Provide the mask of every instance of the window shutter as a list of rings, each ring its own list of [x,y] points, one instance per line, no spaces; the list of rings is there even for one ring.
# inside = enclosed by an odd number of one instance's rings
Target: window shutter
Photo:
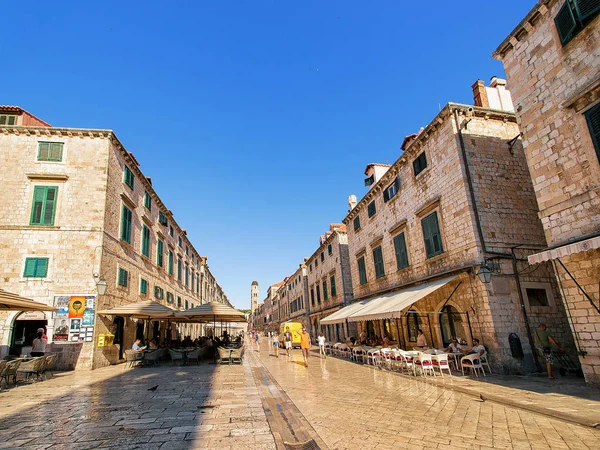
[[[46,198],[44,210],[43,223],[45,225],[54,225],[54,218],[56,198],[57,187],[46,187]]]
[[[37,261],[37,264],[35,270],[35,276],[38,277],[44,278],[47,274],[48,262],[48,258],[37,258],[36,263]]]
[[[595,147],[597,156],[600,162],[600,103],[586,112],[586,117],[589,129],[593,143]]]
[[[600,2],[597,0],[574,0],[575,7],[578,16],[581,21],[583,21],[591,17],[595,14],[600,11]]]
[[[554,20],[560,40],[563,45],[570,41],[573,33],[577,25],[570,6],[568,1],[565,1],[565,4],[562,6]]]
[[[394,185],[396,192],[398,192],[400,187],[400,182],[398,177],[396,177],[396,179],[394,181]]]
[[[383,195],[384,203],[388,201],[389,201],[390,198],[389,193],[389,188],[385,190],[384,191]]]
[[[50,156],[49,154],[49,150],[50,144],[46,142],[40,142],[39,145],[38,159],[41,160],[48,160]]]
[[[422,220],[422,228],[426,252],[426,256],[429,257],[433,254],[433,248],[431,242],[430,220],[430,216],[428,216]]]
[[[36,260],[33,258],[27,258],[25,262],[25,265],[23,277],[34,277],[35,275]]]
[[[44,200],[46,196],[46,186],[36,186],[34,189],[34,193],[32,209],[30,224],[34,225],[38,225],[42,223],[42,213],[44,204]]]

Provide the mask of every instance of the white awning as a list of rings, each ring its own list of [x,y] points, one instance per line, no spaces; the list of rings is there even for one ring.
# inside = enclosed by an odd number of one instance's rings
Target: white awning
[[[373,299],[363,308],[355,312],[348,317],[348,322],[355,322],[369,320],[400,318],[403,310],[423,298],[455,279],[459,275],[455,275],[389,293]]]
[[[585,240],[575,243],[562,246],[554,249],[548,250],[528,256],[528,260],[530,264],[535,264],[567,256],[578,253],[600,248],[600,236]]]
[[[353,303],[320,320],[320,324],[326,324],[344,323],[347,318],[353,313],[358,312],[367,306],[371,301],[369,298],[368,300],[364,300]]]

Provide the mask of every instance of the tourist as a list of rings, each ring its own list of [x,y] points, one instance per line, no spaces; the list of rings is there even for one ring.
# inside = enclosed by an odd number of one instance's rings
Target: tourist
[[[308,363],[309,353],[311,345],[310,340],[310,336],[307,331],[305,325],[302,325],[302,329],[300,333],[296,332],[300,337],[300,345],[302,353],[304,360],[305,367],[308,367]]]
[[[255,340],[257,347],[257,352],[260,352],[260,340],[258,331],[255,335]]]
[[[424,349],[428,347],[427,341],[424,334],[422,329],[418,329],[417,343],[417,347]]]
[[[279,335],[278,337],[277,333],[273,333],[272,342],[273,351],[274,351],[276,357],[278,358],[279,352]]]
[[[141,346],[141,339],[137,338],[134,343],[132,347],[132,350],[135,352],[141,352],[147,347],[145,346]]]
[[[444,351],[447,353],[462,353],[462,348],[460,344],[457,340],[456,338],[453,338],[451,342],[448,346]]]
[[[365,346],[367,345],[367,341],[366,334],[365,332],[361,332],[359,338],[360,345]]]
[[[483,357],[486,352],[486,350],[484,346],[480,344],[480,343],[479,339],[475,338],[473,338],[473,346],[469,354],[476,354]]]
[[[31,353],[30,353],[32,357],[44,356],[45,351],[47,343],[47,339],[44,338],[44,334],[43,329],[38,329],[36,336],[37,336],[33,341]]]
[[[552,366],[554,362],[554,357],[552,352],[553,346],[557,348],[559,352],[563,353],[563,350],[555,339],[551,336],[547,330],[547,327],[545,323],[541,323],[535,333],[534,340],[538,350],[541,353],[545,360],[549,380],[550,379],[556,379],[552,373]]]
[[[291,357],[292,343],[292,335],[290,331],[290,327],[288,325],[285,332],[284,333],[284,339],[286,352],[288,357]]]
[[[323,333],[319,331],[318,335],[318,339],[319,353],[324,357],[322,358],[326,358],[325,347],[325,337]]]

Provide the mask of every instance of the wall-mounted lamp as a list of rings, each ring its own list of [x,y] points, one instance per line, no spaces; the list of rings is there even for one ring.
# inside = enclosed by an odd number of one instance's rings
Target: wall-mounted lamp
[[[98,274],[94,274],[94,278],[96,283],[97,289],[99,295],[104,295],[107,289],[107,284],[104,278],[102,277]]]
[[[484,262],[483,266],[482,264],[476,274],[479,278],[481,282],[486,283],[486,284],[491,282],[492,272]]]

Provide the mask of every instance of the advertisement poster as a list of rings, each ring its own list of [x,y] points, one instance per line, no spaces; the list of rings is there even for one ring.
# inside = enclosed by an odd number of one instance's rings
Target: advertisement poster
[[[95,313],[95,296],[59,296],[55,297],[54,306],[59,310],[53,313],[54,319],[53,341],[75,342],[84,341],[87,335],[93,334],[93,330]]]

